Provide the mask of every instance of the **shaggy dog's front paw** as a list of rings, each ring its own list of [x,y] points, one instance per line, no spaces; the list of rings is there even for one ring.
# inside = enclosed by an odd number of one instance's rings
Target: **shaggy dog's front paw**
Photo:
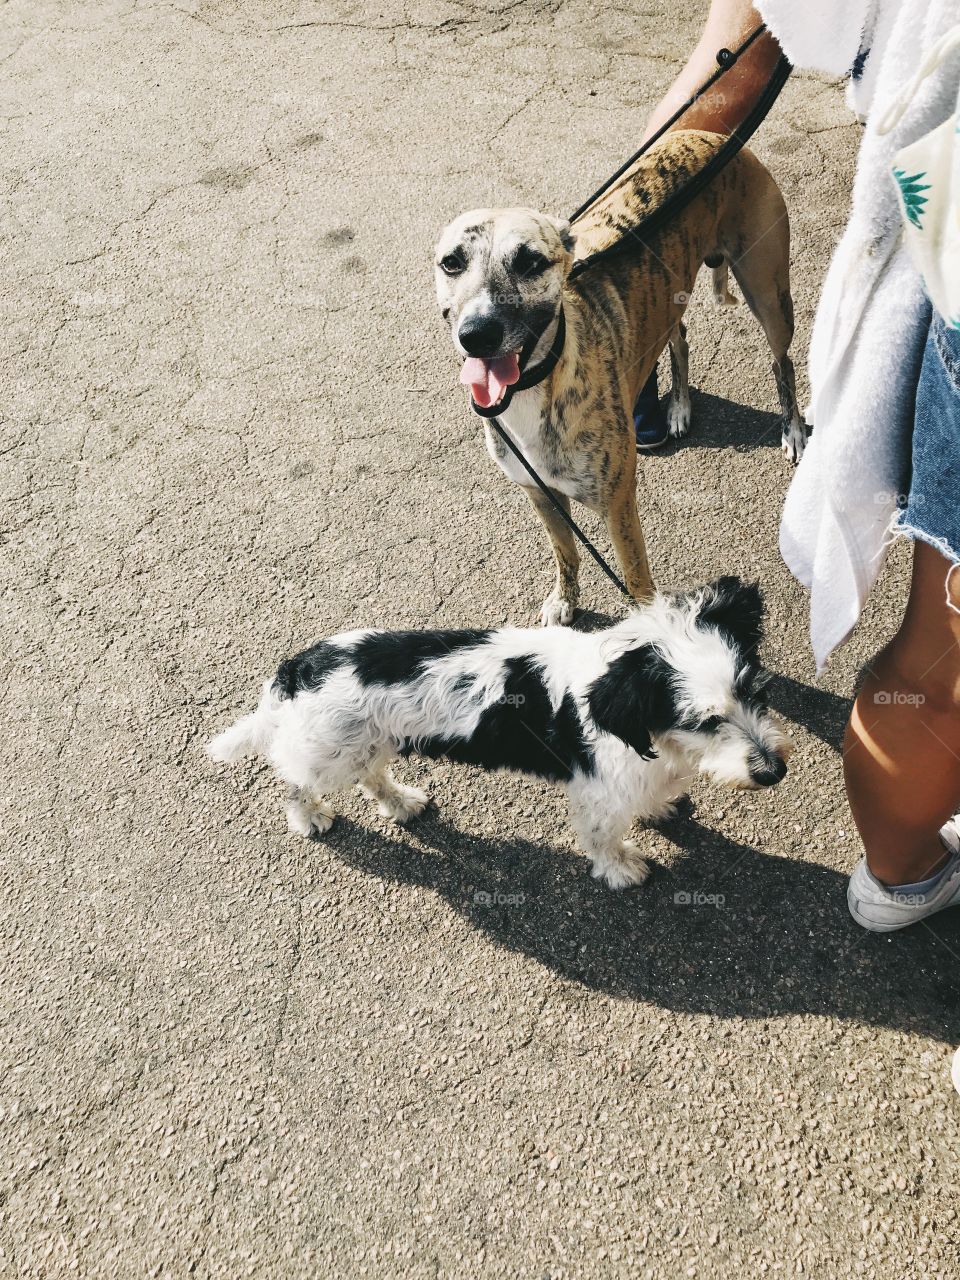
[[[402,825],[421,814],[429,802],[427,793],[416,787],[397,786],[396,791],[387,798],[381,799],[379,809],[383,815]]]
[[[541,622],[543,627],[558,625],[567,626],[572,623],[575,612],[575,607],[570,601],[560,598],[554,591],[544,602],[541,615]]]
[[[591,874],[596,878],[602,880],[612,889],[620,890],[642,884],[650,874],[649,866],[635,842],[628,840],[623,840],[615,854],[601,857],[594,857]]]
[[[298,801],[292,801],[287,805],[286,812],[288,828],[292,833],[307,838],[314,838],[325,834],[333,825],[335,814],[330,807],[322,803],[312,807]]]

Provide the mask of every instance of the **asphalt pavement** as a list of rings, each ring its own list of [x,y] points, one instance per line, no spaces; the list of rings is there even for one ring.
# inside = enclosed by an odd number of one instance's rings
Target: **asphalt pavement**
[[[445,220],[479,203],[571,210],[636,144],[644,118],[696,39],[704,3],[597,6],[585,0],[428,0],[416,6],[299,0],[59,3],[10,0],[0,8],[0,306],[0,571],[3,678],[0,1108],[0,1275],[14,1277],[567,1277],[946,1276],[960,1275],[959,1104],[948,1077],[960,1032],[960,912],[891,937],[864,935],[847,918],[844,884],[860,853],[842,793],[840,740],[858,670],[898,623],[909,552],[898,546],[853,640],[817,680],[806,635],[806,598],[777,555],[778,516],[787,484],[768,349],[747,310],[715,311],[703,280],[689,310],[694,427],[688,442],[642,461],[637,490],[656,581],[680,588],[734,571],[764,584],[773,699],[796,745],[788,779],[771,794],[735,794],[700,786],[675,822],[638,835],[657,867],[644,889],[617,896],[591,879],[551,786],[443,763],[403,765],[402,776],[426,784],[437,807],[402,832],[354,797],[325,843],[288,836],[277,782],[254,766],[218,771],[203,757],[203,741],[251,703],[261,680],[282,655],[343,627],[532,624],[552,580],[548,551],[523,497],[489,463],[433,299],[431,245]],[[846,215],[859,131],[836,83],[795,75],[755,141],[791,209],[797,369],[802,370],[819,287]],[[614,590],[588,562],[582,571],[587,625],[622,615]]]

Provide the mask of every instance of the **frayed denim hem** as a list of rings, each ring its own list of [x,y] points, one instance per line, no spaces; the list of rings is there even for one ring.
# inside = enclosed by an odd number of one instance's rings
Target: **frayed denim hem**
[[[960,615],[960,607],[951,600],[950,584],[952,576],[960,565],[960,554],[950,546],[947,538],[938,538],[913,525],[909,525],[904,521],[905,512],[897,512],[892,519],[888,533],[887,545],[901,536],[915,541],[920,540],[938,551],[951,562],[946,574],[944,585],[946,606]]]

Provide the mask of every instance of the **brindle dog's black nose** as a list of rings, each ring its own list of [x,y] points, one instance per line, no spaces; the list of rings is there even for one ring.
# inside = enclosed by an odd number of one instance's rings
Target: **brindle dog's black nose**
[[[504,337],[504,327],[499,321],[491,317],[476,316],[464,321],[458,332],[459,341],[468,355],[480,357],[490,357],[499,353]]]

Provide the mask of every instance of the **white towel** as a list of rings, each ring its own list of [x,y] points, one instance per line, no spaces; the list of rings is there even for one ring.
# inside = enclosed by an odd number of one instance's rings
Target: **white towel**
[[[954,108],[960,76],[960,56],[951,56],[925,84],[910,110],[889,134],[879,135],[874,123],[910,80],[925,52],[960,19],[960,0],[858,0],[797,4],[795,0],[759,0],[760,12],[794,64],[838,74],[852,70],[851,105],[867,122],[857,167],[850,220],[831,262],[816,318],[809,356],[814,433],[788,493],[781,526],[780,549],[792,573],[811,590],[811,640],[818,669],[850,634],[883,564],[889,528],[898,496],[908,483],[913,403],[930,312],[920,280],[901,244],[899,207],[890,165],[895,152],[941,123]]]

